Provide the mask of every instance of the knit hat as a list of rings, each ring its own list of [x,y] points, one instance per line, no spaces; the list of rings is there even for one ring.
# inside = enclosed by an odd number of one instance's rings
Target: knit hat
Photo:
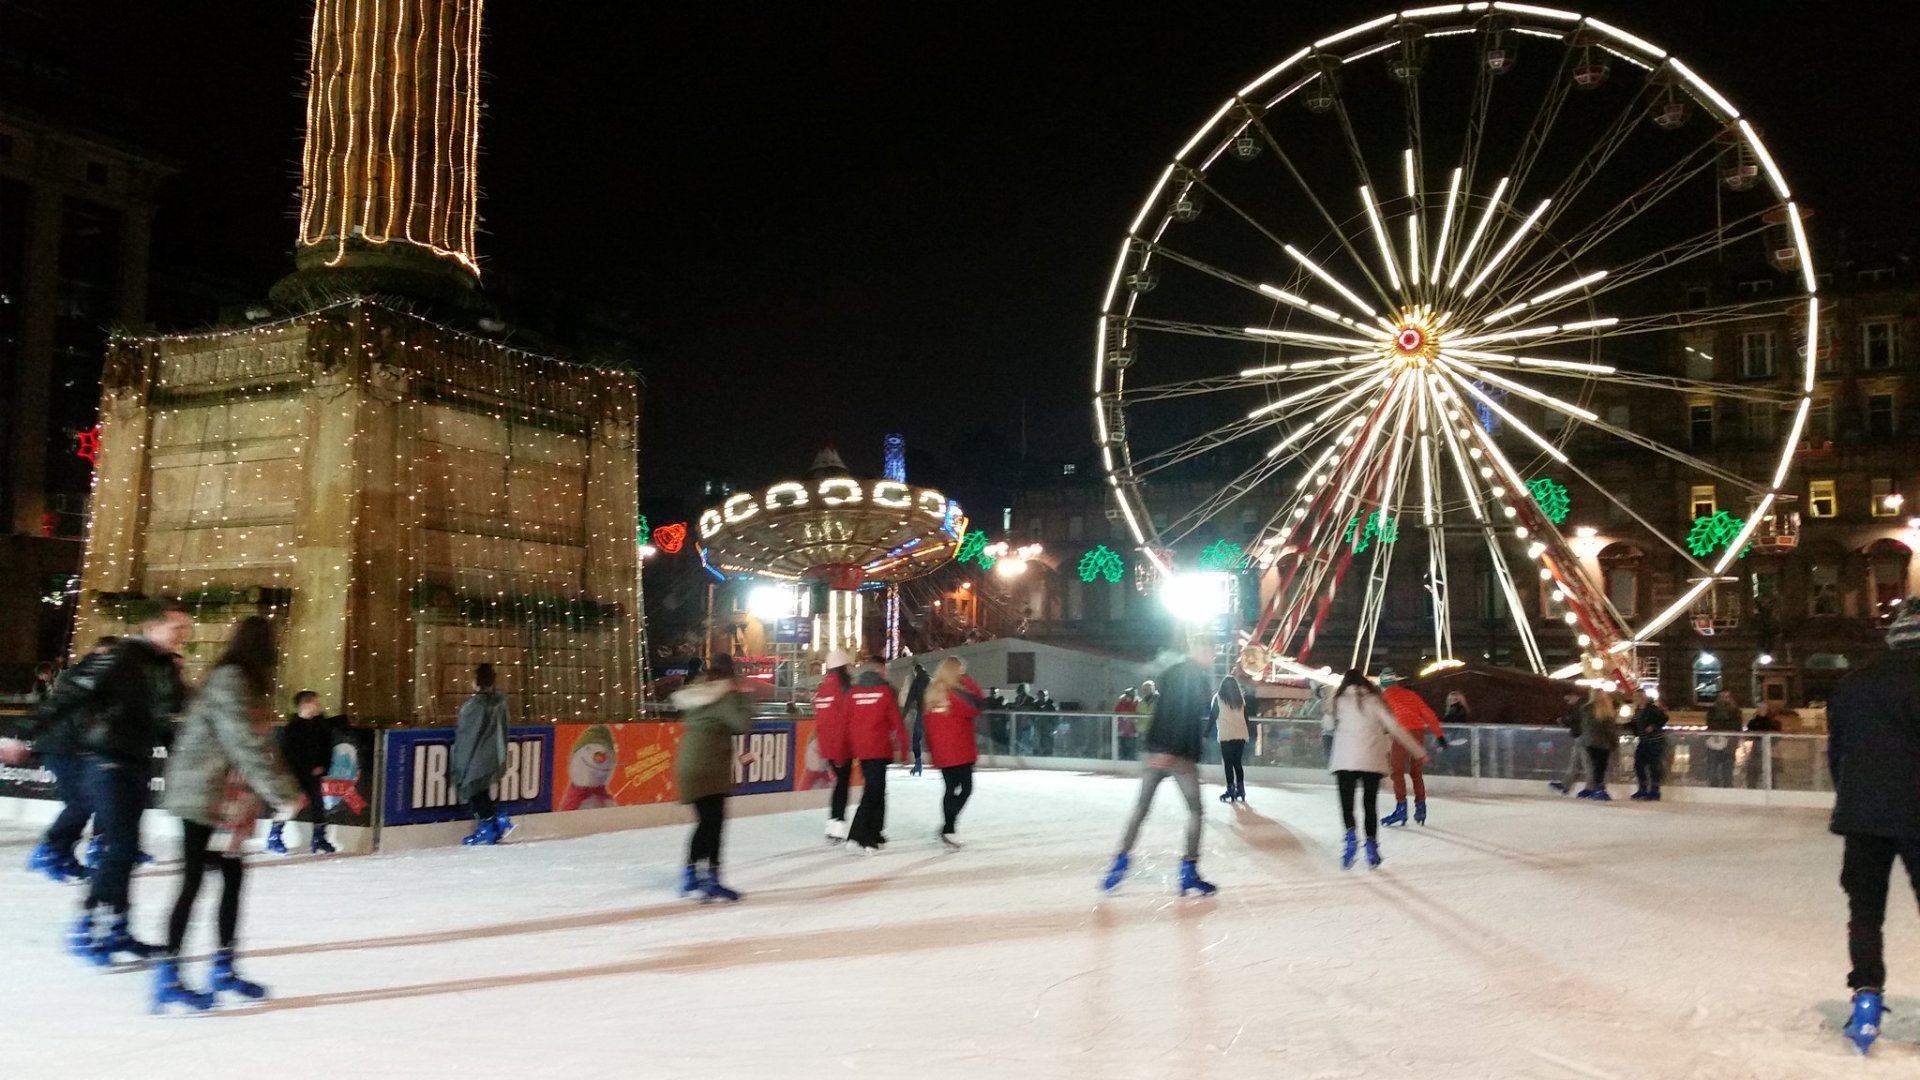
[[[1382,667],[1379,672],[1377,678],[1378,683],[1382,686],[1395,685],[1400,681],[1400,676],[1390,667]]]
[[[1911,596],[1899,602],[1894,609],[1894,618],[1887,631],[1886,640],[1890,648],[1920,649],[1920,596]]]
[[[851,661],[847,651],[836,648],[828,651],[825,658],[824,665],[828,670],[849,665]]]
[[[569,753],[576,753],[585,746],[596,744],[603,746],[611,756],[615,751],[615,743],[609,726],[604,724],[595,724],[587,727],[576,740]]]

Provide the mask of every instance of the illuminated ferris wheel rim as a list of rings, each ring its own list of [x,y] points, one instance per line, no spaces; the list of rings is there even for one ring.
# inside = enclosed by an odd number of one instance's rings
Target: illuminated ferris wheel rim
[[[1558,38],[1569,47],[1583,38],[1635,67],[1670,74],[1667,85],[1687,96],[1721,126],[1723,138],[1737,136],[1760,166],[1788,227],[1804,285],[1806,346],[1791,425],[1769,478],[1748,488],[1760,494],[1756,507],[1710,568],[1668,606],[1635,627],[1621,626],[1623,633],[1605,647],[1608,654],[1629,653],[1685,613],[1737,559],[1778,499],[1811,406],[1819,323],[1818,284],[1804,226],[1805,212],[1793,201],[1790,186],[1753,125],[1730,100],[1669,51],[1611,24],[1576,12],[1528,4],[1483,2],[1412,7],[1358,23],[1298,50],[1234,93],[1191,135],[1160,174],[1128,228],[1104,296],[1093,356],[1096,436],[1108,480],[1128,529],[1151,565],[1164,576],[1173,571],[1131,469],[1125,430],[1110,431],[1108,378],[1123,400],[1123,375],[1110,373],[1113,324],[1129,321],[1140,293],[1123,288],[1144,244],[1150,252],[1177,217],[1170,203],[1182,199],[1265,113],[1318,78],[1333,80],[1344,66],[1393,47],[1395,39],[1369,44],[1361,35],[1392,30],[1417,19],[1424,39],[1475,31],[1487,15],[1505,16],[1516,33]],[[1257,287],[1276,301],[1319,318],[1328,333],[1268,330],[1274,337],[1322,346],[1335,355],[1292,366],[1338,369],[1341,361],[1359,361],[1376,351],[1391,361],[1453,368],[1445,377],[1464,388],[1461,369],[1483,377],[1486,365],[1498,367],[1492,354],[1462,356],[1459,351],[1501,335],[1559,341],[1571,330],[1586,330],[1590,341],[1605,337],[1606,319],[1550,324],[1535,335],[1488,328],[1504,318],[1522,319],[1529,305],[1546,306],[1604,276],[1605,271],[1518,298],[1485,316],[1475,335],[1445,337],[1446,329],[1430,322],[1442,313],[1405,307],[1382,314],[1291,244],[1286,249],[1305,271],[1340,296],[1323,306],[1302,295],[1260,282]],[[1490,196],[1460,191],[1460,171],[1455,169],[1438,247],[1444,256],[1457,200],[1462,209],[1458,227],[1464,234],[1475,197],[1486,205],[1480,231],[1493,219],[1507,182],[1504,177]],[[1359,194],[1384,267],[1398,288],[1398,266],[1379,201],[1363,184]],[[1410,230],[1429,223],[1419,202],[1418,186],[1429,182],[1411,147],[1407,150],[1407,191],[1416,206],[1407,219]],[[1417,232],[1408,232],[1408,272],[1416,278],[1427,265]],[[1543,201],[1512,234],[1507,250],[1526,236],[1548,206]],[[1340,372],[1328,382],[1366,378],[1364,370]],[[1578,662],[1550,673],[1565,678],[1582,670]],[[1162,213],[1152,233],[1143,233],[1158,207]],[[1451,276],[1456,284],[1467,261],[1465,253]],[[1470,284],[1468,292],[1495,269],[1489,265]],[[1520,480],[1510,464],[1501,461],[1507,479]],[[1437,257],[1431,271],[1437,278],[1445,268]],[[1448,402],[1434,399],[1432,407],[1443,410]],[[1477,368],[1464,362],[1475,358],[1486,362]]]

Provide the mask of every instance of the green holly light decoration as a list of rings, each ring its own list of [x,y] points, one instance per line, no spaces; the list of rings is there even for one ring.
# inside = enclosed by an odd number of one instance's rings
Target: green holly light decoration
[[[955,557],[957,562],[978,561],[982,559],[981,553],[988,544],[987,536],[981,529],[966,533],[957,549]],[[990,567],[991,561],[980,561],[983,568]]]
[[[1696,518],[1686,538],[1687,547],[1695,556],[1704,557],[1716,550],[1730,545],[1739,535],[1745,524],[1744,520],[1723,510],[1710,515]],[[1740,552],[1739,557],[1744,558],[1751,550],[1750,544]]]
[[[1086,583],[1091,583],[1103,577],[1108,583],[1118,583],[1123,576],[1125,567],[1123,557],[1103,544],[1085,553],[1078,564],[1078,573],[1081,580]]]
[[[1570,497],[1567,487],[1550,478],[1542,477],[1527,482],[1527,487],[1545,515],[1552,524],[1559,525],[1566,519],[1570,511]]]
[[[1225,571],[1234,569],[1242,559],[1243,551],[1242,547],[1225,539],[1218,539],[1204,549],[1199,556],[1198,565],[1202,570]]]
[[[639,542],[643,544],[649,543],[650,531],[648,517],[644,514],[639,514],[637,521],[637,537]]]
[[[1350,520],[1343,535],[1343,542],[1353,544],[1354,554],[1362,554],[1376,541],[1391,543],[1397,542],[1399,533],[1397,520],[1382,510],[1366,517],[1364,530],[1361,526],[1362,519],[1358,514]]]

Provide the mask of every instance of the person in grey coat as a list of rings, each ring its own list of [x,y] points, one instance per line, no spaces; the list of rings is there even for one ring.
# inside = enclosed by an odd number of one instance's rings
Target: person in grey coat
[[[515,825],[496,805],[490,790],[506,772],[508,712],[504,696],[495,689],[495,671],[489,662],[477,665],[473,676],[474,693],[459,709],[449,780],[459,798],[472,809],[476,822],[474,831],[461,842],[467,845],[497,845]]]
[[[201,1011],[212,1006],[216,993],[230,992],[255,1001],[266,996],[266,989],[236,974],[234,960],[244,869],[240,851],[261,813],[261,797],[271,804],[276,820],[289,820],[307,802],[300,786],[283,764],[271,734],[271,709],[268,697],[276,664],[272,627],[264,616],[250,616],[239,623],[183,719],[168,758],[163,808],[181,820],[183,839],[181,888],[171,914],[165,950],[157,970],[152,1007],[156,1011],[176,1002]],[[201,993],[184,987],[177,966],[203,877],[209,866],[218,866],[223,883],[218,925],[219,949],[214,955],[209,992]]]
[[[723,654],[716,656],[699,681],[674,693],[670,699],[682,714],[683,733],[676,760],[675,778],[680,802],[693,808],[697,819],[682,880],[681,895],[698,893],[706,900],[738,901],[741,894],[720,884],[721,843],[725,817],[725,801],[734,788],[734,736],[749,734],[753,728],[752,696],[736,679],[732,656]]]

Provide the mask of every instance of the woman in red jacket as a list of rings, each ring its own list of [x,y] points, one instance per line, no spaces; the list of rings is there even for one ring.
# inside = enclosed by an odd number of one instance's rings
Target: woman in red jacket
[[[888,765],[908,760],[910,743],[892,686],[887,683],[878,660],[871,660],[856,677],[847,696],[847,726],[853,758],[860,763],[864,792],[849,826],[848,853],[874,855],[885,845],[886,785]]]
[[[845,814],[849,796],[852,756],[847,719],[848,695],[852,684],[849,658],[844,650],[834,649],[827,654],[824,673],[813,700],[813,710],[816,721],[815,740],[821,758],[827,761],[834,775],[834,783],[825,835],[829,843],[847,840],[849,829]]]
[[[966,674],[963,660],[950,656],[938,663],[923,699],[922,711],[926,739],[933,764],[940,769],[945,789],[942,802],[943,822],[940,838],[949,848],[959,849],[964,844],[955,836],[957,817],[971,796],[973,767],[977,759],[977,738],[974,719],[980,711],[984,695],[978,684]]]

